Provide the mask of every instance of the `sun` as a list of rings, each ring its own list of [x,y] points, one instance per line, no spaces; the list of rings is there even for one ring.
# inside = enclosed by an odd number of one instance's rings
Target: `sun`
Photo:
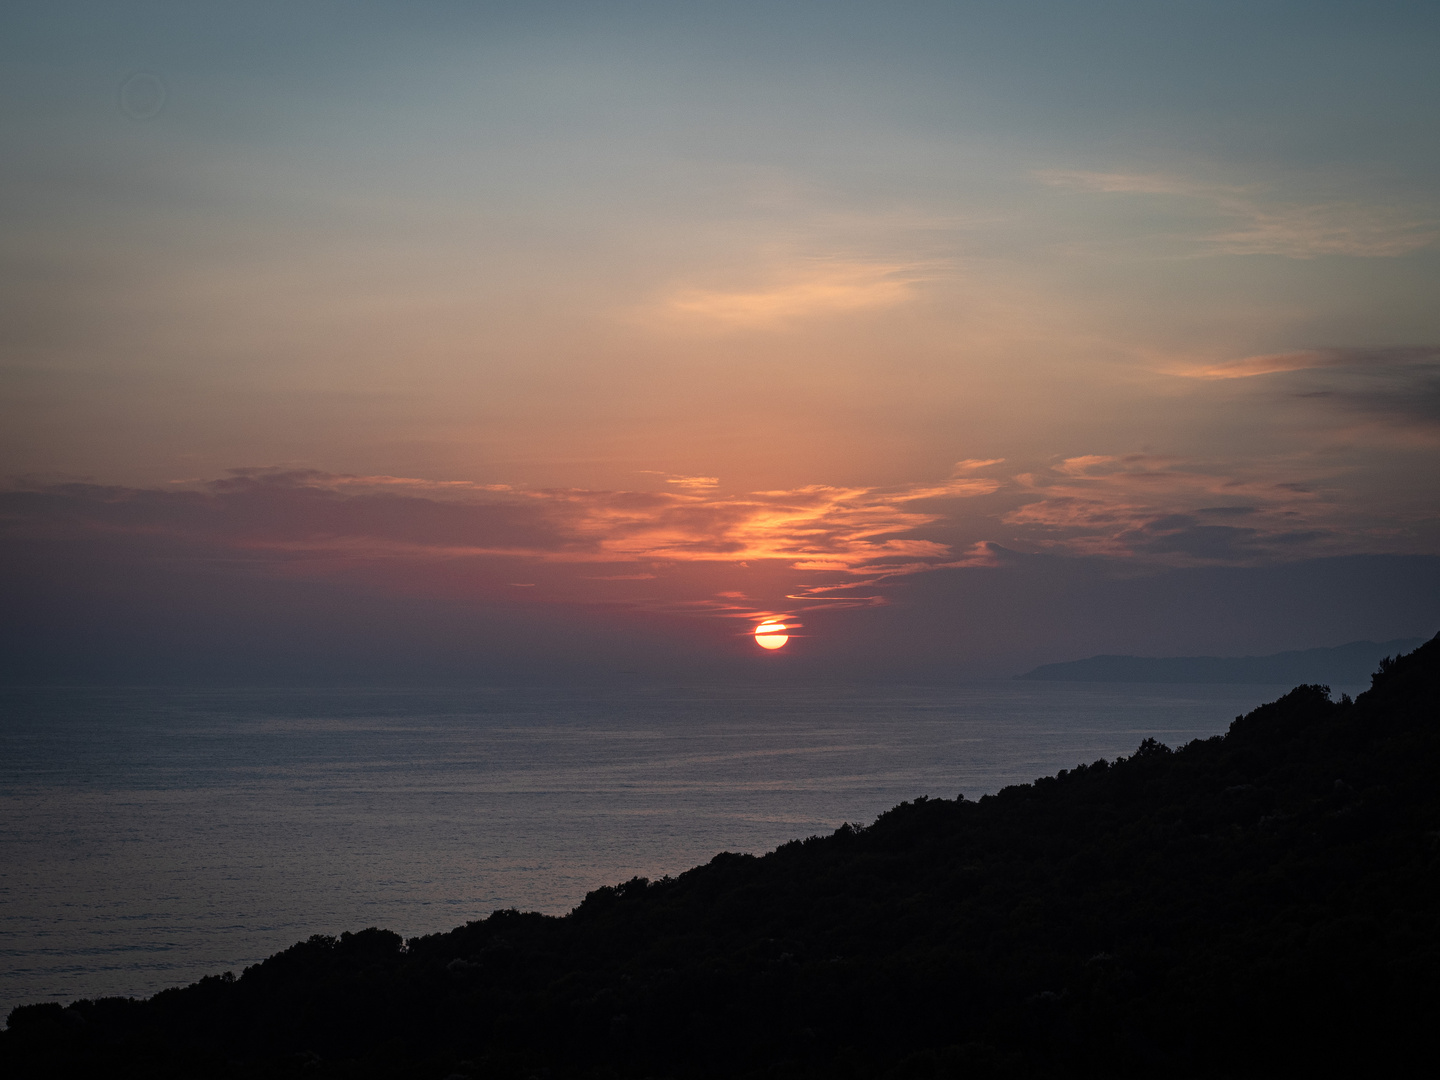
[[[759,625],[754,632],[755,640],[762,648],[769,650],[776,650],[785,645],[789,638],[784,632],[787,628],[784,623],[776,622],[766,622]]]

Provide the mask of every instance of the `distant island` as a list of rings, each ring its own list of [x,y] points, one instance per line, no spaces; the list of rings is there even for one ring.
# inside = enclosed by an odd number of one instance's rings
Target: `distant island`
[[[1188,657],[1143,657],[1124,655],[1099,655],[1080,660],[1042,665],[1014,678],[1022,680],[1105,682],[1248,684],[1296,685],[1301,684],[1364,685],[1383,657],[1404,653],[1421,645],[1424,639],[1416,638],[1382,642],[1356,641],[1336,647],[1284,652],[1261,656],[1229,657],[1196,656]]]
[[[307,939],[256,965],[142,999],[115,998],[18,1006],[0,1037],[0,1076],[24,1078],[403,1080],[936,1080],[1424,1075],[1440,1001],[1440,635],[1411,654],[1383,660],[1370,689],[1353,700],[1306,684],[1234,721],[1226,734],[1172,748],[1147,738],[1130,757],[1095,761],[978,799],[915,798],[864,824],[789,843],[762,857],[727,852],[676,877],[597,888],[565,918],[502,910],[448,932],[405,939],[382,928]]]

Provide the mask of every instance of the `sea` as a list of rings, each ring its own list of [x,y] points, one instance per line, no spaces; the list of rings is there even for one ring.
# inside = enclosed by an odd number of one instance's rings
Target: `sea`
[[[563,915],[599,885],[679,874],[723,851],[761,854],[784,842],[871,821],[894,804],[921,796],[974,798],[1082,763],[1129,753],[1147,736],[1173,746],[1223,733],[1233,717],[1284,693],[1289,687],[996,681],[937,687],[906,686],[514,688],[457,690],[80,688],[0,690],[0,1018],[16,1004],[115,995],[139,996],[252,964],[310,935],[382,927],[410,936],[443,931],[506,907]]]

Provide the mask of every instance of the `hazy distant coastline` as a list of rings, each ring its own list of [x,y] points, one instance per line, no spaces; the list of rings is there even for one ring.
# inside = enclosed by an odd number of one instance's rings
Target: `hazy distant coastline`
[[[1381,658],[1407,652],[1422,644],[1423,638],[1399,639],[1379,643],[1363,640],[1335,647],[1284,652],[1263,656],[1227,657],[1198,656],[1153,658],[1122,655],[1099,655],[1081,660],[1041,665],[1014,678],[1024,680],[1111,682],[1300,684],[1313,683],[1341,685],[1367,683]]]

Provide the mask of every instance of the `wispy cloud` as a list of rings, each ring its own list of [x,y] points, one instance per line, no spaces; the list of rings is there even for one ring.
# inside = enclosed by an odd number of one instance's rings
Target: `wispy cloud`
[[[671,315],[722,324],[757,326],[816,316],[896,306],[910,300],[915,284],[935,275],[936,267],[922,264],[817,259],[794,262],[769,274],[771,280],[761,288],[732,290],[687,287],[670,294],[665,306]]]
[[[1253,356],[1229,361],[1196,363],[1191,361],[1160,365],[1160,370],[1185,378],[1206,381],[1257,380],[1256,386],[1274,408],[1282,403],[1305,406],[1335,434],[1342,430],[1350,437],[1371,444],[1410,444],[1440,440],[1440,345],[1409,345],[1374,347],[1331,347]]]
[[[642,474],[663,477],[666,484],[688,490],[701,491],[712,489],[718,486],[721,478],[711,476],[687,475],[670,473],[660,470],[641,470]]]
[[[1003,463],[1005,459],[1001,458],[992,458],[990,459],[966,459],[956,462],[953,468],[956,473],[971,472]]]
[[[1210,379],[1238,379],[1325,366],[1331,362],[1323,350],[1303,350],[1284,353],[1258,355],[1236,360],[1176,370],[1172,373],[1187,378]]]
[[[666,483],[688,490],[701,491],[717,487],[719,483],[719,477],[697,476],[674,476],[667,478]]]
[[[775,490],[723,494],[714,477],[658,473],[657,490],[541,488],[302,470],[242,469],[210,482],[136,488],[82,484],[30,485],[0,493],[0,532],[19,543],[75,551],[75,559],[138,566],[171,565],[217,575],[336,581],[362,588],[488,603],[595,605],[733,619],[792,618],[810,611],[884,604],[904,580],[937,571],[984,570],[1016,565],[1006,549],[1122,561],[1135,566],[1251,565],[1326,554],[1407,550],[1438,515],[1432,504],[1371,509],[1347,459],[1299,452],[1287,457],[1203,460],[1155,454],[1081,453],[1017,472],[1000,458],[963,458],[943,481],[880,487],[813,484]],[[1400,366],[1429,364],[1418,352]],[[1362,364],[1349,355],[1326,362]]]
[[[1373,205],[1344,200],[1301,202],[1280,198],[1258,185],[1233,185],[1200,182],[1174,175],[1047,170],[1036,175],[1050,185],[1106,194],[1173,197],[1185,200],[1215,217],[1213,224],[1184,236],[1214,254],[1264,254],[1306,259],[1329,255],[1364,257],[1395,257],[1430,246],[1440,238],[1440,215],[1432,209]]]
[[[1331,347],[1252,356],[1236,360],[1176,368],[1170,372],[1183,377],[1203,379],[1239,379],[1271,374],[1326,368],[1349,369],[1355,371],[1418,371],[1440,364],[1440,345],[1417,345],[1411,346],[1353,347]]]
[[[1148,559],[1168,564],[1248,563],[1298,555],[1327,553],[1338,544],[1353,539],[1353,529],[1336,528],[1345,515],[1326,476],[1314,465],[1258,463],[1247,466],[1136,454],[1123,456],[1089,455],[1064,460],[1043,471],[1022,475],[1016,479],[1037,497],[1005,515],[1004,520],[1036,546],[1079,554]]]
[[[882,489],[822,485],[735,495],[714,494],[712,477],[684,477],[664,491],[530,489],[294,470],[244,469],[204,485],[150,489],[71,484],[13,490],[0,496],[0,522],[8,533],[58,543],[81,542],[269,575],[362,576],[413,587],[474,592],[521,587],[540,601],[628,603],[717,613],[784,614],[774,606],[715,600],[724,580],[765,578],[773,602],[814,589],[816,603],[836,584],[916,573],[953,561],[949,545],[914,533],[944,519],[940,502],[994,492],[1001,481],[959,476],[945,483]]]

